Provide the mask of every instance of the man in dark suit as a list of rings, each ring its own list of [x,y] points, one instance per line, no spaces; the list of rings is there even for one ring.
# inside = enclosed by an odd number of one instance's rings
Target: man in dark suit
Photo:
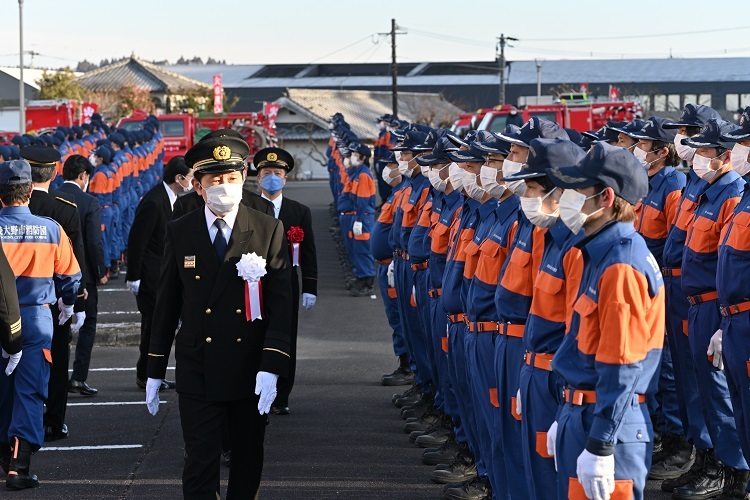
[[[317,258],[310,209],[304,205],[283,195],[282,190],[286,182],[288,173],[294,168],[294,159],[288,152],[280,148],[264,148],[255,155],[253,163],[257,170],[261,189],[261,197],[273,204],[275,217],[282,222],[287,236],[289,258],[292,265],[291,281],[293,299],[290,362],[289,375],[280,379],[276,400],[271,409],[274,414],[281,415],[289,414],[289,395],[293,386],[296,370],[296,351],[300,288],[297,269],[300,269],[302,281],[302,305],[308,311],[315,305],[317,293]],[[243,201],[248,194],[246,190],[243,194]]]
[[[176,378],[181,422],[187,457],[183,473],[183,494],[185,499],[214,499],[219,495],[219,462],[222,425],[227,418],[231,429],[232,456],[227,499],[254,498],[259,487],[263,461],[263,443],[267,414],[275,395],[278,376],[287,374],[289,359],[290,311],[292,307],[290,267],[282,224],[268,216],[241,204],[243,173],[249,148],[243,140],[231,137],[215,137],[198,143],[186,153],[186,164],[195,169],[194,188],[207,202],[203,210],[195,210],[167,225],[156,306],[159,313],[154,319],[149,355],[146,400],[149,411],[154,415],[158,410],[160,385],[166,372],[171,345],[175,341]],[[265,259],[257,268],[266,272],[259,283],[263,299],[262,306],[251,286],[238,275],[237,265],[241,258],[253,260],[252,253]]]
[[[139,356],[136,366],[136,385],[145,390],[146,384],[149,345],[151,341],[151,330],[155,311],[157,286],[162,255],[164,248],[165,225],[172,219],[172,209],[179,193],[184,192],[193,178],[192,169],[188,168],[182,156],[176,156],[169,161],[163,172],[163,182],[155,186],[144,195],[137,208],[128,238],[128,250],[126,285],[135,296],[139,312],[142,314]],[[175,383],[164,380],[162,389],[173,388]]]
[[[73,366],[73,372],[68,383],[68,392],[94,397],[98,391],[86,383],[96,331],[98,306],[98,293],[97,286],[107,284],[107,268],[104,257],[100,216],[100,206],[96,198],[85,192],[94,166],[82,155],[72,155],[67,158],[63,167],[63,177],[64,181],[53,195],[61,195],[66,194],[72,197],[77,205],[81,224],[81,232],[84,245],[84,263],[79,263],[81,268],[85,268],[86,282],[85,318],[81,326],[77,323],[73,328],[79,327]]]
[[[60,224],[70,239],[76,260],[80,263],[86,262],[79,213],[73,197],[64,193],[57,193],[53,196],[49,192],[49,187],[55,176],[56,163],[61,159],[60,153],[53,148],[44,146],[28,146],[21,150],[21,156],[31,165],[33,189],[29,204],[29,208],[32,214],[52,218]],[[71,327],[72,319],[60,325],[55,320],[51,348],[52,365],[50,371],[46,409],[44,417],[45,442],[66,438],[68,434],[65,418],[67,402],[68,370],[70,351]],[[76,326],[85,322],[85,307],[84,290],[81,286],[78,300],[75,305]],[[53,304],[51,308],[55,319],[60,313],[57,304]],[[85,268],[81,266],[81,282],[87,278]]]

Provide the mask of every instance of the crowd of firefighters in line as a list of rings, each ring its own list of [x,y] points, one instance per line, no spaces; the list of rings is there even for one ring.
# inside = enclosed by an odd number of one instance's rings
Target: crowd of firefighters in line
[[[509,124],[502,134],[471,131],[465,137],[383,115],[376,121],[381,133],[375,145],[373,172],[392,191],[380,190],[384,202],[375,221],[375,181],[369,166],[370,150],[362,145],[340,113],[330,118],[329,179],[345,246],[358,280],[377,277],[400,366],[381,380],[384,385],[414,385],[402,394],[394,395],[412,442],[425,449],[422,461],[437,468],[430,474],[449,498],[643,498],[646,478],[662,480],[661,488],[677,498],[747,498],[750,452],[750,341],[750,289],[744,277],[750,257],[750,108],[744,111],[739,126],[725,121],[710,107],[688,104],[677,122],[654,117],[580,134],[535,117],[519,128]]]

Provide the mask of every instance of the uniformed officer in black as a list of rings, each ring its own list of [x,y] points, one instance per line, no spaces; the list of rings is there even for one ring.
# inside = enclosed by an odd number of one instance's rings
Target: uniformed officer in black
[[[301,273],[303,306],[308,311],[315,305],[317,294],[317,260],[311,213],[308,207],[284,195],[282,190],[286,182],[288,173],[294,168],[294,157],[284,149],[271,147],[258,151],[252,161],[257,170],[262,198],[273,203],[275,217],[282,222],[287,235],[289,256],[292,267],[292,297],[293,297],[290,363],[289,375],[280,379],[276,399],[271,408],[272,413],[279,415],[289,414],[289,396],[294,383],[296,368],[296,354],[298,315],[300,302],[300,282],[297,270],[299,267]],[[294,260],[292,239],[295,233],[300,238],[297,265]],[[249,191],[245,190],[243,200],[247,197]]]
[[[97,389],[88,385],[87,380],[90,362],[96,331],[98,307],[98,287],[107,283],[107,267],[104,258],[99,201],[95,197],[85,192],[93,170],[93,166],[86,157],[79,155],[72,155],[67,158],[63,167],[63,182],[53,195],[58,196],[70,195],[77,206],[81,223],[81,232],[84,245],[84,263],[86,279],[85,288],[87,295],[85,302],[85,313],[82,325],[77,324],[72,327],[74,331],[78,326],[78,333],[72,374],[68,383],[68,393],[80,393],[84,396],[93,396],[98,393]]]
[[[266,415],[275,396],[277,378],[288,374],[292,301],[291,292],[291,273],[283,225],[275,219],[241,204],[241,190],[249,147],[243,140],[231,137],[217,137],[198,142],[185,156],[186,164],[194,169],[194,188],[207,205],[167,224],[157,298],[149,355],[146,403],[151,414],[158,412],[159,388],[166,372],[171,345],[175,342],[176,382],[186,455],[182,481],[184,499],[214,500],[218,496],[221,429],[225,418],[230,419],[232,456],[227,499],[254,498],[260,483]],[[238,274],[237,264],[242,256],[253,253],[264,258],[266,274],[261,280],[262,298],[262,319],[247,320],[245,303],[246,283]]]
[[[75,257],[79,264],[82,275],[81,282],[87,279],[84,263],[85,255],[79,212],[73,196],[57,192],[50,194],[49,187],[55,176],[56,163],[61,159],[60,153],[53,148],[45,146],[27,146],[21,150],[21,156],[31,165],[33,187],[29,207],[32,214],[52,218],[60,224],[71,241]],[[70,353],[71,327],[72,319],[61,325],[55,322],[51,347],[52,364],[50,371],[46,409],[44,416],[45,442],[66,438],[68,434],[65,418],[68,395],[68,369]],[[76,321],[85,321],[85,293],[82,286],[75,307]],[[60,314],[57,305],[53,303],[52,308],[53,318]]]

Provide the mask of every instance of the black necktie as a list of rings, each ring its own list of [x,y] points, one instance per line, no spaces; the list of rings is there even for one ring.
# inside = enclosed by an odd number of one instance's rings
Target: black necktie
[[[213,242],[213,246],[219,259],[219,260],[223,262],[227,247],[228,244],[223,232],[223,228],[226,226],[226,222],[222,219],[218,218],[214,221],[214,225],[218,230]]]

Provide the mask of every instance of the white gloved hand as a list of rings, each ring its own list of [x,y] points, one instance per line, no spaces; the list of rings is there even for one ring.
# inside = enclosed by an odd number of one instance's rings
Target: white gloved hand
[[[139,290],[141,280],[136,280],[138,281],[126,281],[126,285],[128,289],[128,290],[132,292],[134,296],[138,296]]]
[[[516,412],[518,415],[522,415],[522,407],[521,398],[520,387],[517,392],[516,398],[516,402],[515,406]]]
[[[723,331],[719,328],[713,335],[710,340],[709,345],[707,349],[707,355],[709,356],[713,355],[713,359],[712,362],[713,366],[722,371],[724,367],[722,351],[723,353],[722,341]]]
[[[58,306],[60,313],[58,317],[59,325],[63,325],[66,322],[73,316],[74,312],[74,305],[65,305],[61,297],[58,300]]]
[[[261,415],[269,413],[271,405],[275,399],[277,392],[277,385],[278,375],[262,371],[258,371],[256,378],[255,394],[260,396],[258,406],[258,410]]]
[[[19,351],[18,353],[10,355],[2,348],[2,358],[10,358],[5,370],[5,375],[10,376],[15,369],[19,362],[22,356],[22,351]]]
[[[556,437],[557,433],[558,425],[557,421],[554,421],[547,432],[546,440],[547,452],[552,458],[553,456],[555,469],[557,472],[556,442]]]
[[[82,311],[83,312],[76,312],[75,315],[75,321],[76,322],[71,325],[71,331],[74,333],[78,332],[83,325],[84,322],[86,318],[86,313]]]
[[[354,221],[352,229],[352,232],[354,236],[361,236],[362,234],[362,222],[358,221]]]
[[[395,288],[394,262],[392,260],[388,266],[387,273],[387,278],[388,286],[391,288]]]
[[[577,459],[577,473],[578,479],[583,488],[587,498],[595,500],[608,500],[615,489],[615,463],[614,454],[607,456],[598,456],[591,453],[584,449]]]
[[[146,386],[146,402],[147,408],[150,414],[155,415],[157,414],[159,407],[159,391],[163,381],[160,379],[148,378]]]
[[[303,293],[302,296],[302,304],[305,309],[309,311],[310,310],[315,306],[316,302],[316,295],[307,293]]]

